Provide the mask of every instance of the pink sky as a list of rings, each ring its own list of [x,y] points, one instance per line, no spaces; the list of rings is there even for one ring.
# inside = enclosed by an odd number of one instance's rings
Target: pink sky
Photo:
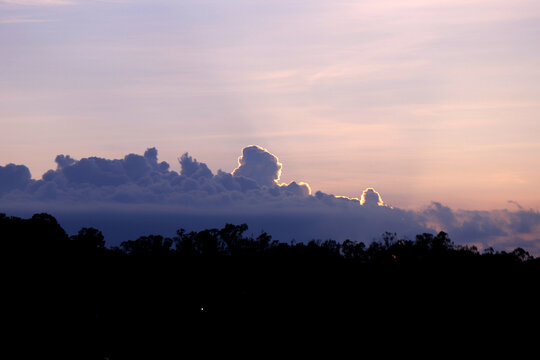
[[[315,190],[358,198],[366,187],[375,187],[387,204],[414,209],[435,200],[456,208],[471,209],[516,208],[507,201],[514,200],[525,208],[539,209],[540,205],[540,1],[493,0],[483,1],[432,0],[428,1],[182,1],[120,1],[0,0],[0,165],[11,163],[28,165],[35,179],[54,166],[55,155],[63,153],[76,158],[95,156],[114,158],[156,146],[161,158],[178,170],[176,158],[187,151],[214,170],[232,171],[242,147],[258,143],[278,156],[283,164],[282,181],[305,181]]]

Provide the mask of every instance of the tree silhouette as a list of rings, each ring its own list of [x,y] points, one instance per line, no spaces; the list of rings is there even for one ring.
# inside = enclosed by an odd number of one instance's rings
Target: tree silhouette
[[[226,245],[228,249],[231,254],[235,252],[236,250],[241,248],[245,246],[242,235],[248,228],[247,224],[235,225],[231,224],[227,224],[219,231],[219,235],[222,240]]]
[[[78,231],[77,235],[73,235],[69,238],[74,242],[76,250],[83,254],[87,254],[92,256],[96,256],[106,250],[105,245],[105,241],[102,232],[97,229],[91,227],[89,228],[83,227]]]
[[[172,250],[173,240],[169,238],[164,238],[160,235],[151,235],[147,236],[141,236],[136,240],[132,240],[126,241],[121,243],[120,247],[126,254],[136,256],[147,256],[158,257],[165,256],[171,253]]]
[[[489,247],[481,254],[476,247],[454,244],[446,232],[419,234],[412,240],[387,232],[367,245],[350,239],[343,241],[314,239],[306,243],[277,241],[264,231],[256,237],[246,235],[248,225],[227,224],[222,228],[188,232],[180,228],[172,238],[152,234],[123,242],[117,247],[107,247],[103,234],[96,228],[83,228],[69,238],[53,216],[43,213],[24,219],[0,214],[0,236],[3,257],[9,260],[12,288],[3,288],[9,296],[18,296],[4,311],[14,316],[9,324],[14,329],[42,324],[49,330],[61,325],[63,339],[84,342],[72,356],[117,359],[182,357],[194,350],[217,349],[223,354],[249,351],[256,357],[269,348],[292,346],[317,347],[324,344],[356,351],[364,350],[384,339],[384,346],[396,346],[398,340],[411,344],[437,343],[455,346],[461,341],[468,344],[477,340],[478,334],[520,334],[535,323],[539,298],[535,287],[540,275],[540,261],[522,248],[499,251]],[[97,336],[91,340],[80,336],[84,329],[94,328]]]

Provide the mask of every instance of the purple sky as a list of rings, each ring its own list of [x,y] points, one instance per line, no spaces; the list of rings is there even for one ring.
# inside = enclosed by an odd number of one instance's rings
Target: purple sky
[[[215,175],[219,169],[231,174],[241,149],[255,143],[276,154],[283,165],[280,181],[287,184],[292,181],[308,183],[312,191],[359,199],[366,188],[373,187],[382,194],[385,203],[400,209],[426,211],[434,201],[457,211],[481,211],[524,210],[537,214],[540,203],[540,4],[535,0],[444,0],[288,1],[62,0],[0,0],[0,167],[10,163],[27,165],[36,181],[49,169],[56,169],[55,155],[68,154],[76,160],[93,156],[118,160],[131,153],[142,154],[149,146],[159,148],[159,160],[169,163],[172,171],[181,172],[177,157],[186,152],[204,162]]]

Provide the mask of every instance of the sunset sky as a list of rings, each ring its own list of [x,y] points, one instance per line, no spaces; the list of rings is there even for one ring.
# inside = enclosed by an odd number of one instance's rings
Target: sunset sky
[[[436,201],[456,209],[538,209],[540,205],[540,4],[539,0],[379,0],[351,1],[242,0],[234,1],[210,0],[0,0],[0,164],[26,164],[35,180],[57,165],[53,162],[57,154],[68,154],[77,159],[93,156],[115,159],[156,146],[161,161],[168,161],[172,170],[181,171],[177,159],[185,152],[207,164],[212,171],[234,171],[242,148],[255,143],[269,150],[283,163],[281,182],[306,181],[314,191],[359,198],[366,187],[374,187],[388,204],[406,209],[416,209]]]

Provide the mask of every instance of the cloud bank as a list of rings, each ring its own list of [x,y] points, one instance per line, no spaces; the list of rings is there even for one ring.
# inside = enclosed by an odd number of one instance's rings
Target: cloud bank
[[[0,167],[0,211],[10,215],[27,216],[35,212],[46,211],[56,216],[69,232],[74,232],[83,226],[93,226],[102,230],[111,244],[151,233],[172,234],[180,227],[190,230],[221,226],[225,223],[248,223],[252,232],[266,231],[282,241],[305,241],[317,238],[349,239],[368,242],[387,231],[411,238],[422,232],[447,231],[455,243],[474,245],[481,249],[491,247],[512,249],[519,246],[534,254],[540,254],[540,213],[522,208],[513,212],[505,210],[479,211],[454,210],[437,202],[417,211],[401,209],[385,204],[381,195],[373,188],[364,189],[359,200],[317,191],[313,195],[307,182],[295,181],[288,184],[279,182],[283,166],[278,157],[261,147],[253,145],[244,148],[238,160],[238,167],[230,173],[219,170],[214,174],[206,164],[185,153],[178,158],[181,172],[172,171],[168,162],[159,162],[157,149],[149,148],[142,154],[128,154],[122,159],[108,159],[96,157],[76,159],[64,154],[56,156],[56,169],[47,171],[39,180],[32,179],[29,169],[23,165],[8,164]]]

